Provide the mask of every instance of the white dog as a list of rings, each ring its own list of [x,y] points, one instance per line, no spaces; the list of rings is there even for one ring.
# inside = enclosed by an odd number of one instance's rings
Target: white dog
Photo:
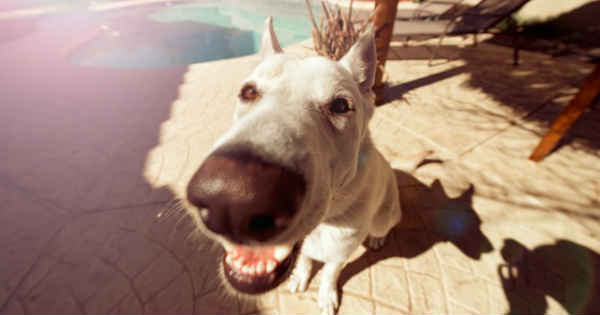
[[[202,231],[224,246],[226,254],[221,265],[228,286],[238,292],[256,294],[273,289],[289,276],[289,289],[294,292],[306,290],[313,260],[324,262],[317,301],[324,314],[333,314],[338,305],[337,280],[341,270],[353,252],[366,240],[370,248],[382,247],[386,234],[402,219],[395,177],[389,164],[375,148],[370,138],[368,123],[374,111],[372,88],[374,81],[376,58],[372,30],[362,36],[339,62],[320,57],[300,58],[284,54],[276,38],[270,18],[266,20],[262,46],[263,60],[241,86],[232,128],[221,137],[188,184],[187,193],[188,208]]]

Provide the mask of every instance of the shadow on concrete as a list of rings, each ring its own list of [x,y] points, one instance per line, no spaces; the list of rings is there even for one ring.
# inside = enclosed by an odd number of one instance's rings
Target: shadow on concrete
[[[457,88],[466,88],[480,90],[498,102],[501,106],[498,110],[480,107],[466,108],[441,104],[443,110],[454,112],[461,111],[467,118],[470,114],[478,119],[503,120],[513,125],[517,125],[517,120],[523,120],[535,123],[533,128],[520,126],[541,139],[549,127],[559,114],[561,110],[577,92],[583,79],[590,72],[592,65],[583,63],[563,62],[564,59],[522,54],[520,66],[512,66],[512,51],[508,49],[504,50],[489,44],[482,44],[475,47],[460,48],[455,46],[443,46],[440,52],[442,59],[435,60],[431,68],[432,73],[420,78],[406,82],[393,82],[388,85],[385,92],[385,101],[388,103],[394,100],[403,99],[412,91],[461,74],[468,74],[469,78]],[[597,109],[599,101],[574,124],[559,145],[572,145],[577,149],[596,154],[600,146],[600,133],[594,128],[600,120],[600,114]],[[428,60],[432,46],[422,45],[410,47],[390,47],[390,60]],[[464,64],[448,69],[448,61],[462,61]],[[487,128],[497,128],[492,125],[479,124],[476,128],[483,132]],[[420,104],[408,103],[413,107]],[[441,65],[440,70],[435,70]]]
[[[450,61],[461,61],[465,64],[448,70],[443,70],[409,82],[395,82],[387,88],[385,98],[386,102],[404,98],[410,91],[445,79],[453,75],[468,74],[469,78],[464,85],[469,88],[481,90],[504,106],[511,115],[504,115],[499,112],[478,108],[472,114],[479,116],[487,116],[492,119],[503,119],[511,123],[518,117],[536,124],[535,128],[526,129],[541,139],[549,126],[554,121],[569,98],[575,94],[585,76],[593,67],[589,64],[571,62],[577,56],[582,56],[591,49],[600,47],[600,37],[596,36],[600,28],[600,21],[596,18],[600,13],[600,1],[592,1],[548,21],[535,21],[525,26],[518,46],[523,50],[545,53],[547,58],[521,53],[521,64],[517,67],[512,66],[512,37],[504,34],[497,34],[477,46],[472,46],[470,42],[471,36],[466,36],[468,46],[463,48],[444,44],[439,51],[439,58],[433,62],[432,73],[437,65],[445,65]],[[585,113],[572,127],[557,147],[572,145],[577,149],[596,154],[600,146],[600,134],[594,128],[600,120],[597,102],[593,109]],[[429,43],[421,43],[415,46],[412,42],[409,46],[391,47],[387,57],[392,60],[427,60],[435,46]],[[510,49],[497,49],[497,45],[505,46]],[[570,57],[568,63],[561,56]],[[458,108],[446,108],[455,112]]]
[[[158,145],[161,125],[170,118],[171,105],[178,97],[178,90],[188,69],[184,66],[176,67],[132,69],[78,66],[68,62],[69,50],[94,37],[102,23],[106,23],[110,16],[104,15],[98,19],[65,21],[36,30],[27,23],[4,21],[0,23],[3,35],[6,25],[14,25],[9,45],[0,41],[0,85],[2,96],[0,104],[0,145],[3,149],[0,172],[0,247],[3,253],[0,271],[0,313],[52,313],[63,314],[106,313],[189,313],[207,314],[240,312],[242,301],[225,296],[217,278],[217,256],[209,242],[199,234],[183,211],[173,202],[174,196],[168,189],[152,187],[144,174],[148,153]]]
[[[553,298],[570,314],[600,314],[600,255],[588,248],[568,240],[557,240],[554,244],[542,245],[530,250],[514,239],[505,239],[501,253],[505,263],[498,266],[498,274],[510,306],[509,314],[545,314],[548,308],[546,296]]]
[[[541,52],[556,56],[578,55],[582,57],[586,57],[593,62],[598,62],[600,57],[597,53],[589,53],[589,49],[600,48],[600,39],[597,35],[598,30],[600,30],[600,22],[597,17],[600,13],[600,1],[591,1],[558,16],[545,20],[524,21],[523,29],[521,33],[520,47],[525,50]],[[504,36],[496,36],[490,39],[490,42],[507,46],[511,46],[511,40]]]
[[[475,260],[479,260],[483,254],[491,252],[493,247],[490,241],[483,233],[480,228],[482,222],[472,206],[472,198],[475,191],[472,185],[457,198],[451,198],[445,192],[439,180],[434,181],[429,188],[407,172],[395,170],[403,205],[403,218],[399,226],[393,229],[388,236],[386,244],[382,249],[376,251],[368,250],[361,256],[347,265],[341,273],[339,282],[340,288],[352,277],[380,261],[393,257],[414,258],[431,249],[435,244],[443,242],[450,242],[466,256]]]
[[[386,87],[385,94],[384,102],[390,102],[397,99],[402,99],[404,95],[412,90],[446,79],[465,72],[468,68],[465,66],[461,66],[459,67],[442,71],[425,77],[402,83],[403,84],[391,85]]]

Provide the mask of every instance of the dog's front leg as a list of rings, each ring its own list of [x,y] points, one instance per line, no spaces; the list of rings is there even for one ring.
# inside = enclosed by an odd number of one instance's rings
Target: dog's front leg
[[[338,278],[341,271],[345,263],[333,263],[329,262],[324,265],[322,273],[321,281],[319,289],[318,298],[318,304],[321,310],[321,313],[325,315],[334,315],[339,303],[337,285]]]
[[[305,255],[301,253],[298,257],[297,263],[290,277],[288,285],[289,290],[293,293],[305,291],[307,289],[308,281],[310,277],[312,266],[312,259]]]

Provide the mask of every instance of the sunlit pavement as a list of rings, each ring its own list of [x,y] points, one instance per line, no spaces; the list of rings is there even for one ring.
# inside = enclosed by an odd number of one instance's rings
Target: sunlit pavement
[[[234,99],[241,81],[259,60],[254,56],[175,68],[143,69],[112,69],[76,66],[66,61],[67,54],[98,31],[99,23],[71,28],[67,22],[43,26],[25,21],[0,36],[1,145],[0,188],[0,313],[212,313],[313,314],[318,312],[316,300],[318,277],[313,278],[307,293],[292,296],[283,287],[253,302],[224,295],[215,273],[219,251],[198,233],[175,201],[212,144],[230,125]],[[357,314],[440,313],[600,313],[600,153],[600,115],[597,109],[584,114],[558,149],[538,165],[526,160],[549,124],[572,97],[591,66],[568,59],[552,59],[541,54],[523,53],[521,67],[511,66],[511,49],[484,43],[472,49],[469,39],[451,38],[441,53],[452,60],[438,59],[433,67],[427,67],[428,44],[394,45],[386,68],[388,80],[387,104],[378,108],[370,127],[376,144],[396,169],[405,213],[403,223],[393,232],[385,249],[376,253],[360,250],[342,273],[339,286],[343,292],[340,313]],[[290,49],[299,54],[309,54],[305,43]],[[427,162],[414,170],[415,165],[425,157]]]

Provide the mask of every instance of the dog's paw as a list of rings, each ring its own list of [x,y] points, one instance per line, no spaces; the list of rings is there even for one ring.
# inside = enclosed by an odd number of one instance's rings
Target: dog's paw
[[[319,287],[318,300],[318,305],[321,310],[321,315],[334,315],[337,309],[339,300],[338,295],[337,289],[328,285],[322,285]]]
[[[301,254],[298,258],[298,262],[294,268],[290,276],[288,284],[288,289],[293,293],[306,291],[311,273],[312,261],[307,257]]]
[[[375,237],[369,236],[367,239],[366,245],[369,249],[373,250],[377,250],[381,249],[384,245],[386,240],[386,237],[385,236],[380,238],[379,237]]]
[[[289,279],[288,286],[289,291],[293,293],[302,292],[306,291],[308,284],[308,282],[309,274],[300,274],[297,272],[293,272]]]

